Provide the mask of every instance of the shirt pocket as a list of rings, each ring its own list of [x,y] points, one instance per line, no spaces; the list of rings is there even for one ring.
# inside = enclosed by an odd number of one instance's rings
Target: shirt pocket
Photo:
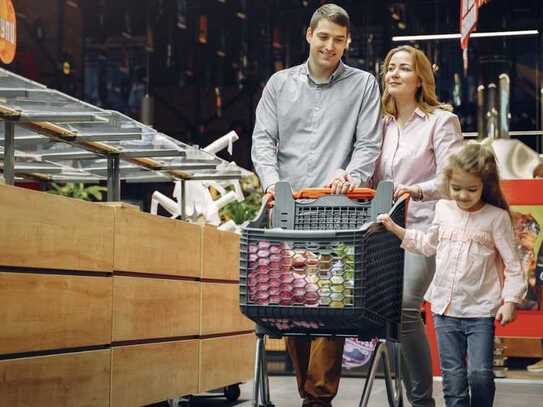
[[[494,247],[482,232],[480,235],[473,238],[468,242],[466,263],[464,280],[466,287],[471,287],[475,293],[476,292],[484,289],[487,285],[488,271],[492,266],[496,252]]]

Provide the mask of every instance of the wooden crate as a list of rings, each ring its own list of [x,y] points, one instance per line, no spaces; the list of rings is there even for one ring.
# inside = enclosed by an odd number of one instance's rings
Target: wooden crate
[[[200,335],[204,335],[239,332],[251,330],[255,330],[255,324],[241,313],[239,302],[239,283],[215,283],[205,282],[200,284],[202,292],[201,299],[201,314]]]
[[[111,340],[112,281],[111,277],[91,276],[55,275],[0,272],[0,354],[20,353],[25,352],[109,344]]]
[[[191,335],[198,335],[199,330],[200,296],[200,283],[195,281],[186,281],[178,280],[115,276],[113,276],[113,342],[143,339],[176,337]]]
[[[502,343],[505,347],[504,355],[510,357],[543,358],[543,338],[501,338]]]
[[[286,346],[285,340],[284,338],[278,339],[266,338],[265,343],[265,347],[266,351],[286,352]]]
[[[111,359],[109,349],[85,352],[27,358],[0,361],[0,407],[21,407],[25,406],[54,407],[106,407],[110,405],[110,363]]]
[[[239,273],[240,261],[239,257],[240,245],[240,236],[232,232],[220,231],[212,226],[207,225],[203,227],[202,248],[202,273],[201,278],[206,279],[211,279],[239,281]]]
[[[114,209],[80,200],[0,184],[0,265],[7,266],[88,271],[113,271],[113,243]]]
[[[114,210],[115,216],[115,243],[114,270],[119,271],[193,277],[199,277],[201,266],[201,226],[167,218],[148,214],[117,206]]]
[[[198,390],[198,351],[199,345],[198,340],[190,340],[186,341],[180,341],[119,347],[112,348],[111,407],[128,407],[141,406],[162,401],[168,399],[187,394],[195,394]]]
[[[251,380],[254,374],[254,369],[256,338],[255,334],[245,334],[243,335],[227,336],[205,339],[200,340],[199,387],[199,392],[203,392],[222,387]]]

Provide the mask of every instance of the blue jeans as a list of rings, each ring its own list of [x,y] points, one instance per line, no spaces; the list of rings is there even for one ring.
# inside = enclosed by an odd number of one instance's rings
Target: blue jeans
[[[459,318],[433,314],[440,358],[440,364],[443,380],[443,390],[445,401],[447,407],[493,407],[495,388],[493,368],[494,332],[494,318]]]

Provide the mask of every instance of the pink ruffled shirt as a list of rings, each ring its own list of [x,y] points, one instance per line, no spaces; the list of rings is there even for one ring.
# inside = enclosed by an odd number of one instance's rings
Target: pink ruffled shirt
[[[433,218],[435,201],[441,198],[439,174],[446,163],[449,155],[461,148],[463,138],[458,117],[452,113],[438,108],[428,114],[417,108],[410,119],[400,128],[393,116],[386,116],[384,120],[384,135],[381,153],[373,179],[374,185],[383,180],[392,180],[395,186],[400,184],[409,185],[420,185],[423,192],[423,201],[418,202],[411,200],[408,207],[407,220],[407,227],[424,230],[429,227]]]
[[[493,317],[503,302],[520,303],[524,297],[527,289],[520,260],[514,243],[511,219],[505,210],[486,204],[478,211],[470,212],[459,209],[455,201],[441,200],[436,205],[435,216],[431,227],[425,233],[414,229],[408,229],[402,243],[404,249],[428,256],[436,254],[436,272],[425,298],[431,302],[433,313],[457,317]]]

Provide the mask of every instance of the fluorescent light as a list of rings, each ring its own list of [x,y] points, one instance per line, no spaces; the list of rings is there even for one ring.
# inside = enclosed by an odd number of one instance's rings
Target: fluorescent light
[[[415,41],[435,40],[452,39],[460,39],[462,35],[458,34],[444,34],[422,35],[392,36],[392,42]],[[470,38],[492,37],[513,36],[517,36],[538,35],[540,31],[536,30],[525,30],[521,31],[511,31],[489,32],[475,32],[470,35]]]

